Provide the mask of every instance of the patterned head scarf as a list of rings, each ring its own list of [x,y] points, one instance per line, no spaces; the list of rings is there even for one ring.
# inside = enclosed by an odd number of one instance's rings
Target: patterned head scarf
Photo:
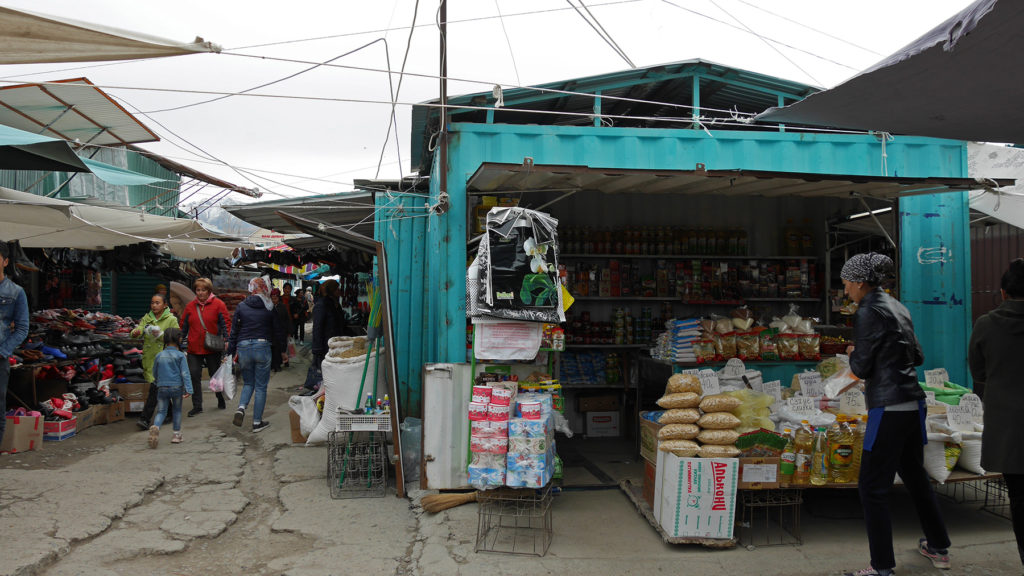
[[[273,309],[273,304],[270,298],[270,290],[268,281],[262,277],[257,277],[250,280],[248,287],[250,293],[259,297],[263,302],[267,310]]]
[[[879,285],[894,277],[894,264],[891,258],[882,254],[871,252],[854,255],[846,262],[841,270],[840,277],[844,280],[855,282],[864,282],[874,285]]]

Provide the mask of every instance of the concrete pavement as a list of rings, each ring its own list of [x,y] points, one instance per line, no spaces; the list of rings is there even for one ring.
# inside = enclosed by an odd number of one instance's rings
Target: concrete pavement
[[[290,445],[287,399],[305,377],[305,363],[293,361],[293,367],[273,376],[266,417],[273,425],[261,434],[252,434],[248,418],[241,429],[230,424],[232,410],[211,410],[183,420],[184,444],[170,445],[170,426],[165,426],[159,449],[150,450],[131,417],[120,423],[94,427],[65,442],[46,443],[41,451],[0,457],[0,575],[44,575],[49,576],[137,574],[317,576],[351,574],[650,574],[655,573],[792,575],[833,574],[867,565],[866,540],[853,492],[824,491],[807,497],[802,516],[803,545],[714,550],[665,544],[620,490],[566,491],[554,498],[554,540],[543,558],[474,553],[478,504],[469,504],[430,516],[416,504],[422,494],[415,490],[410,499],[384,498],[332,500],[326,480],[327,448]],[[899,574],[1000,575],[1022,573],[1009,521],[978,509],[981,503],[941,500],[952,537],[953,570],[939,572],[915,552],[919,529],[907,498],[897,490],[894,496],[895,536]]]

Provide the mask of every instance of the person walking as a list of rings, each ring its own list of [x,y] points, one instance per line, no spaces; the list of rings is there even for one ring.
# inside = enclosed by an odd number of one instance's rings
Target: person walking
[[[297,342],[305,340],[305,324],[307,317],[306,311],[307,307],[305,299],[304,292],[300,289],[291,294],[287,294],[292,289],[289,284],[285,284],[284,288],[285,292],[284,300],[291,316],[292,330],[290,334]]]
[[[280,372],[282,366],[288,367],[287,344],[288,335],[291,331],[290,318],[289,311],[281,296],[281,291],[275,288],[271,292],[271,300],[274,306],[273,311],[277,318],[284,328],[284,334],[280,335],[275,334],[275,337],[272,343],[272,359],[271,368],[273,372]]]
[[[845,292],[858,306],[854,319],[854,344],[848,350],[851,370],[856,377],[865,381],[865,399],[868,411],[858,488],[867,530],[870,555],[870,566],[846,576],[890,576],[895,567],[889,499],[895,476],[898,472],[911,497],[925,536],[918,542],[918,551],[929,559],[935,568],[948,569],[950,540],[928,477],[923,465],[925,394],[919,383],[915,367],[923,363],[924,357],[907,308],[880,287],[895,276],[893,260],[877,252],[853,255],[844,265],[841,272]]]
[[[232,322],[232,327],[227,350],[228,354],[222,362],[237,354],[243,384],[238,406],[232,421],[235,426],[242,426],[249,401],[254,400],[252,423],[252,432],[259,432],[269,427],[269,422],[262,419],[265,406],[271,366],[271,345],[274,339],[284,333],[284,328],[274,312],[268,283],[263,277],[256,277],[249,282],[250,295],[237,306]]]
[[[1018,258],[1011,262],[1001,279],[1002,303],[995,309],[979,318],[975,323],[968,349],[969,365],[974,382],[974,390],[983,400],[982,468],[987,471],[1002,473],[1009,499],[1011,518],[1019,556],[1024,565],[1024,449],[1024,429],[1019,424],[1024,418],[1024,317],[1024,258]]]
[[[177,444],[182,442],[181,425],[182,399],[193,393],[192,380],[186,356],[177,348],[181,334],[180,329],[171,327],[165,330],[163,334],[164,349],[155,358],[153,367],[157,389],[157,404],[153,424],[149,429],[148,445],[152,450],[158,447],[160,431],[169,407],[171,411],[173,435],[170,443]]]
[[[150,384],[143,410],[137,425],[145,431],[149,428],[157,402],[157,391],[152,370],[156,356],[164,349],[163,338],[164,331],[170,328],[179,328],[178,321],[171,312],[168,306],[167,297],[159,293],[151,295],[151,309],[141,320],[131,334],[135,338],[142,336],[144,340],[142,363],[144,379]]]
[[[24,289],[4,274],[7,265],[12,264],[9,246],[6,242],[0,242],[0,443],[3,439],[6,423],[6,398],[10,375],[10,357],[14,351],[27,338],[29,326],[29,313],[27,299]]]
[[[188,413],[189,418],[203,412],[203,397],[201,378],[203,367],[211,377],[220,366],[226,341],[231,331],[231,320],[224,302],[214,295],[212,281],[207,278],[198,278],[193,285],[197,297],[185,306],[182,317],[182,349],[186,351],[192,389],[192,408]],[[226,408],[225,400],[222,392],[216,392],[218,410]],[[218,339],[221,344],[220,349],[208,349],[208,334],[214,337],[210,343],[215,344]]]
[[[314,304],[313,313],[312,341],[311,345],[312,359],[304,386],[306,395],[311,394],[316,390],[317,383],[322,380],[321,364],[329,349],[328,343],[331,338],[341,334],[341,324],[342,313],[339,300],[340,294],[340,284],[334,280],[328,280],[320,286],[320,296]]]

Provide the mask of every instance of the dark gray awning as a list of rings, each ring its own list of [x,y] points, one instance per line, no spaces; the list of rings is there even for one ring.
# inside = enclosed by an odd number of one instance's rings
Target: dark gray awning
[[[885,132],[973,141],[1024,143],[1024,76],[1016,68],[1024,57],[1024,2],[1007,0],[979,0],[906,47],[864,72],[838,86],[782,108],[771,108],[757,118],[765,121]]]

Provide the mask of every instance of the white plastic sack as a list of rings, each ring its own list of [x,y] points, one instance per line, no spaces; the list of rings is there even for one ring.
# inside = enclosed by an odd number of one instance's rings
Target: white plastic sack
[[[320,421],[321,417],[319,412],[316,407],[316,403],[313,396],[300,396],[296,395],[289,398],[289,407],[299,415],[300,423],[300,431],[303,436],[308,436]]]
[[[958,461],[961,451],[961,437],[959,433],[953,435],[938,433],[927,433],[928,442],[924,447],[924,467],[929,476],[941,484],[945,482]]]
[[[962,435],[962,441],[961,445],[962,449],[958,462],[958,466],[968,471],[983,475],[987,472],[981,467],[982,435],[980,432],[963,432]]]
[[[353,411],[360,407],[359,391],[365,362],[369,362],[366,371],[362,393],[363,399],[367,393],[373,393],[375,398],[382,396],[382,392],[385,388],[384,382],[385,364],[383,355],[377,370],[377,381],[373,382],[375,356],[384,349],[372,351],[368,356],[364,354],[350,358],[341,358],[329,355],[324,360],[321,366],[323,375],[324,405],[323,414],[320,421],[307,438],[307,446],[327,442],[329,433],[336,430],[338,409]]]
[[[218,369],[210,379],[209,386],[212,391],[222,391],[225,397],[230,400],[234,397],[236,387],[235,384],[235,378],[233,372],[232,361],[222,363]]]

